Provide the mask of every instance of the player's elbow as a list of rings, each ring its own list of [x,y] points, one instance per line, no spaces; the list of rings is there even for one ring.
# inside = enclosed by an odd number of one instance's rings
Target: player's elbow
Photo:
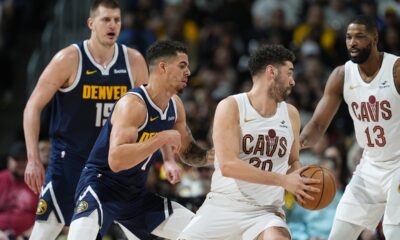
[[[220,163],[219,167],[220,167],[221,174],[225,177],[231,177],[232,175],[233,168],[231,163],[228,161],[221,161],[218,163]]]
[[[120,160],[121,159],[117,152],[115,151],[110,150],[108,161],[110,169],[115,173],[119,172],[123,170],[123,167]]]

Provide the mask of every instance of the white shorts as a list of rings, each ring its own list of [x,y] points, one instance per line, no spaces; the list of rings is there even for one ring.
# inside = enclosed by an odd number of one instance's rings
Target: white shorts
[[[347,186],[344,194],[339,203],[336,214],[336,218],[340,220],[363,226],[371,230],[375,229],[380,220],[384,215],[384,224],[400,225],[400,162],[390,165],[386,162],[376,163],[362,159],[360,163],[357,167],[350,182]]]
[[[220,194],[213,193],[209,193],[205,201],[192,220],[183,231],[178,239],[192,240],[217,239],[229,240],[238,239],[251,240],[256,239],[259,234],[269,227],[281,227],[285,228],[290,232],[284,218],[285,218],[284,211],[279,207],[265,207],[255,206],[248,203],[235,201]]]

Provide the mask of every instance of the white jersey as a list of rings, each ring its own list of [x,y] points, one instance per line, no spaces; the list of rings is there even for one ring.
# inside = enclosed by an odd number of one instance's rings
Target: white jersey
[[[239,158],[249,164],[264,171],[270,171],[282,174],[286,174],[288,167],[288,161],[294,138],[291,123],[288,112],[287,105],[285,102],[278,103],[277,111],[274,116],[267,118],[262,117],[251,105],[246,93],[234,95],[239,111],[241,136]],[[235,200],[248,202],[254,205],[263,206],[271,205],[281,207],[284,202],[284,190],[282,187],[257,184],[222,176],[217,157],[215,160],[215,171],[212,177],[211,192],[222,193],[227,197]]]
[[[400,143],[399,139],[400,127],[400,96],[396,89],[393,77],[393,66],[398,57],[392,54],[384,53],[383,61],[380,69],[375,78],[369,83],[364,82],[359,73],[358,65],[350,61],[345,64],[344,91],[344,97],[354,124],[357,142],[364,150],[363,157],[375,162],[383,162],[387,161],[400,160]]]

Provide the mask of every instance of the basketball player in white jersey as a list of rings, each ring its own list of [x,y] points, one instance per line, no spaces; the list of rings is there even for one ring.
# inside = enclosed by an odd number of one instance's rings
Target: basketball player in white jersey
[[[331,74],[327,82],[324,94],[317,107],[311,120],[305,127],[301,134],[301,144],[302,148],[313,146],[325,132],[338,109],[342,99],[347,103],[350,114],[353,120],[358,144],[364,149],[363,156],[352,177],[339,204],[329,239],[334,240],[355,240],[359,236],[363,229],[374,229],[383,215],[383,231],[387,240],[399,239],[400,235],[400,143],[399,139],[400,131],[400,62],[397,56],[377,51],[378,33],[374,20],[365,16],[359,16],[348,25],[346,36],[346,43],[350,60],[344,65],[337,67]]]
[[[211,190],[202,206],[178,239],[190,240],[211,239],[290,239],[290,235],[282,208],[285,189],[294,194],[302,202],[312,198],[305,192],[319,190],[307,184],[319,182],[317,180],[302,178],[299,173],[306,168],[301,168],[299,161],[299,146],[300,118],[297,109],[283,101],[295,84],[293,77],[293,53],[279,45],[264,45],[258,49],[250,59],[249,66],[253,81],[253,88],[248,92],[231,96],[221,101],[218,106],[215,115],[213,131],[213,138],[216,156],[215,161],[215,171],[212,178]],[[289,169],[291,173],[286,175]]]

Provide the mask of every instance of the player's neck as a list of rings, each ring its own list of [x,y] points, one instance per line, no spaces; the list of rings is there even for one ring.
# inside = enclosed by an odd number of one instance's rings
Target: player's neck
[[[253,88],[251,91],[247,92],[247,94],[249,101],[252,106],[262,117],[266,118],[274,116],[276,112],[277,108],[277,102],[273,99],[269,97],[265,93],[262,93],[258,91]]]
[[[367,83],[372,81],[378,73],[380,69],[381,65],[383,61],[383,53],[377,52],[375,54],[371,54],[370,58],[364,63],[358,65],[359,70],[362,78]]]
[[[170,98],[175,94],[165,89],[164,87],[156,85],[159,83],[155,83],[149,80],[149,84],[145,87],[148,94],[151,99],[158,107],[164,111],[165,109],[168,105]]]
[[[113,59],[115,49],[115,45],[107,46],[104,45],[90,39],[87,41],[87,45],[90,53],[94,59],[94,61],[100,65],[105,69]]]

